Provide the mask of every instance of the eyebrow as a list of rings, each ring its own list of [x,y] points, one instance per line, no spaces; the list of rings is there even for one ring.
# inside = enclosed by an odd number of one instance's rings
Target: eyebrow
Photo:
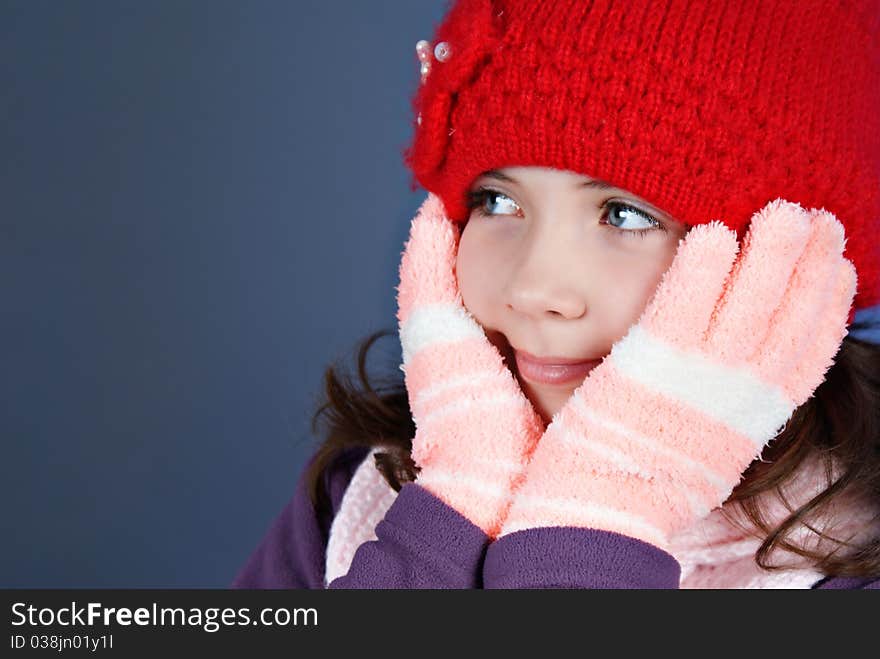
[[[581,182],[577,187],[604,190],[615,189],[617,187],[601,179],[592,179]],[[481,175],[485,177],[516,184],[519,184],[515,179],[497,170],[488,170]]]

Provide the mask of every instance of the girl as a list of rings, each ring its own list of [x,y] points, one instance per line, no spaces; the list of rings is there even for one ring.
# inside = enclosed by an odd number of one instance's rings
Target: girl
[[[365,355],[381,333],[364,341],[358,363],[363,390],[327,370],[326,401],[313,417],[328,424],[326,439],[302,476],[293,498],[233,583],[233,587],[483,587],[706,587],[879,588],[880,580],[880,274],[876,234],[880,217],[880,19],[876,2],[665,2],[458,0],[429,42],[418,42],[423,81],[415,97],[415,136],[405,160],[428,195],[414,219],[400,265],[397,311],[405,380],[370,384]]]

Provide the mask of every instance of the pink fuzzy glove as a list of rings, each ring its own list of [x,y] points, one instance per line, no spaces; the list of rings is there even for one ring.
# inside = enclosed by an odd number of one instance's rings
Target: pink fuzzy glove
[[[556,414],[534,452],[500,535],[531,527],[570,526],[613,531],[645,541],[666,550],[670,537],[722,504],[740,480],[743,472],[821,383],[842,342],[857,280],[854,266],[842,254],[846,243],[842,225],[828,211],[807,210],[779,198],[754,215],[739,258],[736,234],[717,221],[695,227],[680,243],[675,259],[641,317]]]
[[[432,193],[422,205],[411,225],[410,236],[401,260],[398,293],[398,319],[406,386],[416,430],[412,443],[412,458],[420,469],[416,482],[481,528],[489,536],[495,538],[507,511],[514,482],[521,477],[523,468],[544,428],[541,420],[504,363],[504,359],[463,304],[455,272],[460,230],[445,215],[441,200]]]

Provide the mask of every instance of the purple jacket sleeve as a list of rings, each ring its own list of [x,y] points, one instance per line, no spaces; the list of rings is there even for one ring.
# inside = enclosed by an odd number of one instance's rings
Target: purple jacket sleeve
[[[482,562],[489,539],[482,531],[459,513],[417,485],[406,484],[376,528],[377,540],[364,543],[356,550],[349,573],[331,582],[330,588],[480,588]],[[332,502],[332,515],[320,519],[311,504],[303,477],[299,479],[293,498],[274,521],[265,537],[231,584],[231,588],[322,588],[329,529],[353,473],[368,451],[347,454],[335,462],[324,476]]]
[[[500,538],[488,548],[484,566],[484,588],[585,588],[674,589],[679,587],[680,567],[674,557],[651,544],[609,531],[568,527],[556,527],[523,530]],[[813,589],[880,589],[880,578],[861,578],[827,577],[814,584]]]
[[[484,569],[484,584],[486,588],[540,588],[643,589],[678,588],[681,567],[671,555],[645,542],[609,531],[568,527],[551,527],[522,530],[502,537],[492,544],[487,552]]]
[[[489,539],[479,527],[421,487],[412,483],[404,485],[383,519],[376,527],[377,540],[363,543],[356,551],[348,574],[336,579],[330,584],[330,588],[390,588],[435,589],[444,588],[469,589],[482,587],[482,563]]]
[[[829,577],[820,581],[812,587],[815,589],[876,589],[880,590],[880,577],[873,578],[853,577]]]

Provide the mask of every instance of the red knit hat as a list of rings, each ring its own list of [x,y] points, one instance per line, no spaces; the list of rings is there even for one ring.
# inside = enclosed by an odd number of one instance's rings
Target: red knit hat
[[[691,226],[719,220],[742,236],[753,213],[779,196],[807,208],[824,208],[834,213],[847,229],[846,257],[854,262],[859,278],[854,310],[880,303],[880,2],[876,0],[730,0],[723,2],[684,0],[457,0],[438,27],[432,41],[420,45],[424,76],[414,98],[414,139],[404,156],[417,184],[439,196],[452,220],[466,220],[465,193],[476,177],[488,169],[529,165],[569,170],[603,180],[637,195]]]

